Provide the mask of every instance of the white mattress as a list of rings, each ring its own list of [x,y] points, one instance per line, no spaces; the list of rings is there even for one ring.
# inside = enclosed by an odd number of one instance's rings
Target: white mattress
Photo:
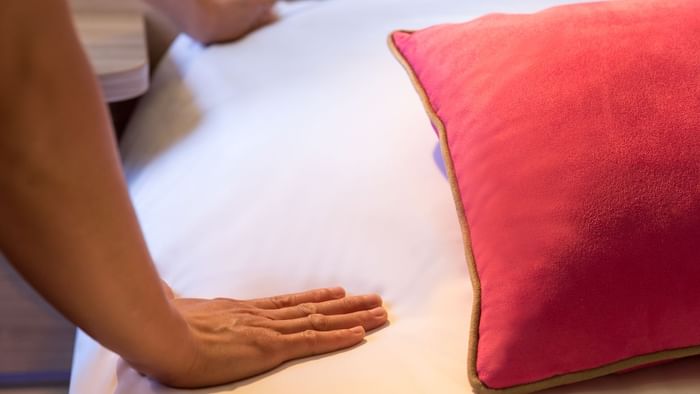
[[[130,125],[122,145],[128,181],[147,240],[162,276],[183,296],[250,298],[340,284],[353,293],[378,292],[386,299],[392,324],[368,336],[365,343],[351,350],[286,364],[271,373],[226,386],[200,390],[204,393],[461,393],[470,392],[466,376],[467,336],[472,297],[457,218],[446,179],[436,163],[436,137],[405,74],[386,47],[385,38],[392,29],[424,27],[433,23],[466,20],[491,11],[530,11],[558,3],[552,1],[383,0],[326,0],[285,7],[281,21],[233,44],[204,49],[184,36],[176,41]],[[139,375],[81,332],[75,349],[71,393],[176,393]],[[624,375],[610,377],[551,391],[562,393],[700,393],[700,360],[692,359]]]

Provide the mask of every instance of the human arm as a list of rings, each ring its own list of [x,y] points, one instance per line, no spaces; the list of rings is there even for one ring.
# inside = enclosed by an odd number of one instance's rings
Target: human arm
[[[378,296],[348,297],[341,291],[322,290],[292,296],[250,301],[169,299],[154,268],[126,189],[110,124],[96,81],[70,23],[70,14],[64,1],[12,0],[0,2],[0,99],[0,249],[13,265],[45,298],[92,337],[121,356],[140,371],[170,385],[194,387],[228,382],[270,369],[289,359],[349,347],[361,341],[365,330],[351,331],[353,327],[373,328],[383,324],[387,316],[380,307],[378,318],[369,311],[382,303]]]
[[[70,23],[70,15],[64,1],[11,0],[2,2],[0,14],[2,60],[0,64],[0,175],[0,248],[21,274],[63,313],[89,333],[136,365],[162,364],[156,355],[172,351],[166,341],[156,340],[158,324],[169,324],[174,336],[187,336],[187,325],[169,305],[160,288],[151,284],[159,279],[150,260],[125,188],[107,114],[94,78]],[[141,333],[145,334],[142,343],[132,341]]]
[[[253,30],[274,20],[275,16],[272,9],[277,0],[145,0],[149,4],[172,20],[178,28],[197,40],[205,44],[219,43],[236,40]]]

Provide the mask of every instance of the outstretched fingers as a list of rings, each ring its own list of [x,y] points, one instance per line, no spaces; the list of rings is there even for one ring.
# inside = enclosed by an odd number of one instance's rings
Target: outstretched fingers
[[[358,344],[362,341],[365,335],[365,330],[361,325],[353,328],[329,331],[322,331],[308,330],[292,334],[280,335],[279,344],[279,350],[285,360],[289,360],[333,352],[339,350],[348,348]]]
[[[382,306],[382,300],[378,295],[370,294],[372,295],[350,296],[339,299],[320,302],[306,302],[280,309],[267,311],[267,313],[271,318],[279,320],[302,318],[312,314],[335,315],[344,314],[361,311],[369,310]]]
[[[335,315],[313,314],[300,318],[285,320],[270,320],[265,323],[267,327],[283,334],[289,334],[301,332],[308,330],[323,331],[329,331],[345,329],[361,326],[365,331],[369,331],[379,327],[385,324],[387,320],[387,311],[382,307],[377,307],[373,309],[345,314]]]
[[[302,292],[250,300],[249,303],[254,306],[261,309],[279,309],[296,306],[300,304],[309,303],[316,303],[344,298],[346,294],[344,289],[340,287],[333,288],[323,288]]]

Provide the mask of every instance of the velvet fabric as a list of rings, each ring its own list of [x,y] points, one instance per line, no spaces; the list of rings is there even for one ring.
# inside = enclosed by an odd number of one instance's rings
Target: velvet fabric
[[[672,350],[692,348],[700,344],[700,2],[694,0],[649,0],[593,3],[556,7],[535,14],[519,15],[491,14],[464,24],[441,25],[415,32],[395,32],[390,39],[413,75],[444,140],[444,151],[452,165],[453,188],[463,209],[464,229],[479,289],[471,365],[480,385],[487,389],[506,389],[615,364],[630,358]]]

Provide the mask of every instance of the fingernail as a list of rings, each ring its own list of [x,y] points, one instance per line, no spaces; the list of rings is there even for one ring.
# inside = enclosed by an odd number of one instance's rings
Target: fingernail
[[[356,326],[358,327],[351,328],[350,331],[352,333],[358,335],[364,335],[365,331],[363,327],[361,326]]]
[[[382,301],[380,297],[376,295],[369,295],[365,297],[368,302],[371,307],[377,306],[381,306],[382,305]]]
[[[376,317],[384,317],[386,314],[386,310],[382,307],[378,307],[371,310],[370,309],[370,313]]]
[[[335,287],[330,289],[331,294],[336,297],[341,297],[345,295],[345,290],[341,287]]]

